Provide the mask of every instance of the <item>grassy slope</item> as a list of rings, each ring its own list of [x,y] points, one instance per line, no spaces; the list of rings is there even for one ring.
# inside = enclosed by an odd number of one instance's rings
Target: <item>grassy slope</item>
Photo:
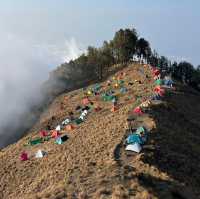
[[[90,98],[97,102],[104,109],[97,113],[91,112],[84,123],[76,127],[76,129],[68,133],[70,139],[62,145],[56,145],[53,140],[37,146],[24,146],[29,138],[33,138],[38,136],[38,130],[45,128],[48,122],[53,126],[62,121],[66,116],[68,111],[74,110],[75,107],[81,103],[81,98],[83,94],[82,90],[77,90],[60,96],[56,99],[45,113],[41,116],[40,121],[36,124],[31,133],[16,143],[6,148],[0,152],[0,198],[6,199],[13,198],[22,198],[26,199],[31,198],[92,198],[134,198],[138,199],[149,198],[170,198],[174,199],[191,198],[197,198],[200,194],[200,181],[198,177],[200,174],[200,142],[199,127],[200,115],[200,96],[194,92],[189,92],[189,88],[185,88],[178,84],[177,91],[171,91],[166,97],[165,102],[159,105],[153,106],[149,114],[138,119],[150,129],[149,140],[141,154],[135,155],[125,153],[122,143],[125,135],[126,123],[127,116],[130,112],[138,103],[135,96],[140,96],[144,97],[150,95],[152,90],[153,84],[152,78],[148,79],[140,72],[143,67],[146,74],[150,76],[150,69],[139,65],[131,66],[122,70],[128,74],[123,78],[127,83],[136,79],[141,79],[143,84],[136,83],[132,86],[127,86],[130,90],[128,94],[121,95],[120,100],[120,109],[114,113],[110,111],[112,105],[108,102],[103,102],[99,99]],[[42,159],[35,159],[33,156],[30,161],[20,162],[19,155],[24,149],[34,156],[37,149],[42,149],[48,152],[48,155]],[[127,101],[127,96],[131,96],[131,100]],[[51,116],[55,116],[55,120],[51,121]],[[107,85],[103,81],[102,86]],[[61,102],[64,106],[61,110]]]

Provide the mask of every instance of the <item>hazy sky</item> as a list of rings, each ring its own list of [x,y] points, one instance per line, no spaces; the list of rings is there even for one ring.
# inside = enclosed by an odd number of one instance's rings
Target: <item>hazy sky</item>
[[[4,37],[14,37],[28,43],[28,45],[36,47],[40,52],[41,56],[53,53],[54,55],[48,62],[49,66],[61,61],[59,55],[66,56],[65,52],[66,42],[73,38],[78,43],[79,47],[83,49],[89,45],[100,45],[103,40],[107,40],[112,38],[115,31],[124,27],[135,27],[138,31],[140,35],[148,39],[152,45],[159,53],[175,59],[186,59],[195,65],[200,64],[199,54],[200,42],[199,36],[200,34],[200,26],[198,25],[200,20],[200,11],[199,13],[200,4],[200,0],[167,0],[163,1],[157,0],[103,0],[99,1],[95,0],[75,0],[71,1],[67,0],[5,0],[0,2],[0,34]],[[0,47],[3,54],[4,48],[13,47],[12,42]]]

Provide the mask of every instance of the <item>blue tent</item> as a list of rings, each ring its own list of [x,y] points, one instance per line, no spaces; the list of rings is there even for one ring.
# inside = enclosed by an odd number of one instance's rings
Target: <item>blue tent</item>
[[[130,134],[126,140],[127,144],[132,144],[136,143],[140,144],[144,144],[144,142],[138,134],[131,134],[131,136]]]
[[[166,79],[168,80],[164,80],[164,85],[169,86],[170,86],[174,83],[173,82],[171,79]]]

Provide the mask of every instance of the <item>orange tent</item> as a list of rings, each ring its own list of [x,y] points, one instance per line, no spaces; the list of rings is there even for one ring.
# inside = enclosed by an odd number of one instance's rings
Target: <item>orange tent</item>
[[[60,133],[58,131],[54,130],[53,129],[51,136],[52,138],[56,138],[60,136]]]
[[[68,131],[70,131],[74,129],[75,127],[74,126],[69,124],[70,125],[68,125],[64,128]]]
[[[87,97],[83,99],[82,102],[83,105],[86,105],[90,103],[89,99]]]

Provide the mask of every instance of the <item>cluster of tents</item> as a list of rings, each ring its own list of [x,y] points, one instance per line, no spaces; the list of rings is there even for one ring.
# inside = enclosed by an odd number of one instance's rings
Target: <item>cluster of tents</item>
[[[50,140],[50,139],[54,139],[54,142],[59,145],[62,144],[69,139],[68,135],[62,133],[62,131],[70,131],[76,128],[76,126],[84,122],[87,118],[88,114],[92,112],[92,111],[97,112],[102,109],[95,100],[91,100],[92,97],[96,97],[104,102],[108,102],[112,103],[111,112],[118,110],[118,103],[119,93],[124,95],[128,92],[128,88],[125,84],[124,78],[127,74],[123,72],[116,77],[115,76],[108,80],[105,86],[98,84],[93,85],[91,88],[87,89],[83,88],[83,95],[82,99],[81,104],[76,106],[74,112],[68,112],[68,117],[64,119],[61,123],[56,126],[54,130],[49,131],[45,130],[41,130],[39,133],[40,136],[34,139],[29,140],[27,145],[31,146],[41,144]],[[164,78],[166,79],[161,79],[160,71],[157,69],[152,67],[152,72],[155,78],[155,82],[154,95],[150,99],[145,101],[138,106],[133,110],[133,113],[140,115],[144,113],[144,109],[148,107],[151,103],[151,100],[157,100],[162,98],[165,92],[163,86],[171,87],[173,83],[169,77]],[[141,152],[141,146],[146,142],[147,138],[147,130],[143,127],[139,127],[127,137],[126,144],[126,150],[131,150],[137,152]],[[40,149],[35,153],[35,158],[41,158],[47,155],[48,153]],[[29,159],[28,153],[24,151],[21,153],[20,158],[23,162]],[[128,86],[135,84],[128,81]],[[118,94],[115,92],[118,91]]]
[[[149,97],[149,99],[143,102],[138,106],[134,108],[133,113],[134,114],[137,116],[141,116],[142,115],[147,111],[151,104],[153,100],[162,100],[162,99],[164,96],[165,92],[165,88],[169,88],[167,89],[173,88],[173,82],[169,76],[165,76],[162,80],[161,77],[161,73],[159,69],[150,66],[151,68],[152,74],[154,77],[155,82],[155,86],[153,91],[154,93],[153,95]],[[133,129],[128,124],[129,128],[129,134],[125,141],[125,150],[128,151],[132,151],[138,153],[142,150],[142,147],[145,143],[147,141],[148,133],[147,129],[143,126],[139,126],[137,129]],[[128,118],[127,120],[129,123],[132,122],[133,123],[135,121],[135,117],[130,118],[132,119]]]

